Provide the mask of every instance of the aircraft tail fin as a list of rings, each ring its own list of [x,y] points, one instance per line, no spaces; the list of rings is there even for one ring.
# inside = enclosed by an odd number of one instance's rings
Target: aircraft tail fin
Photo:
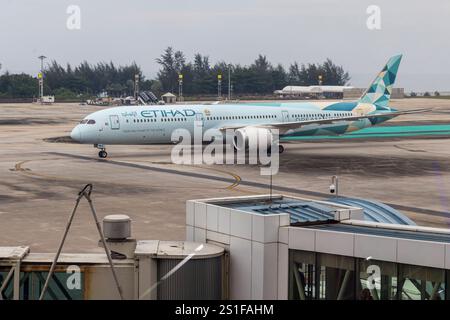
[[[396,79],[397,73],[402,57],[402,55],[398,55],[389,59],[384,67],[372,83],[361,97],[357,103],[370,104],[375,105],[379,109],[385,109],[388,105],[392,91],[393,85]]]

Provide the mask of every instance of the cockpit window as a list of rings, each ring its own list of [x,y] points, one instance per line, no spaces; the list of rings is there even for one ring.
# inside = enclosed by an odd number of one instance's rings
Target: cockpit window
[[[86,119],[84,119],[80,121],[80,124],[85,124],[89,121]]]
[[[95,120],[91,120],[93,119],[89,120],[88,120],[87,124],[95,124],[96,123]]]

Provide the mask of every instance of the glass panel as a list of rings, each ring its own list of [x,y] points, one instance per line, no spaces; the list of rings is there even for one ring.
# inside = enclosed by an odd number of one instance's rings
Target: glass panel
[[[400,265],[399,298],[403,300],[441,300],[445,299],[445,270],[420,266],[406,265]]]
[[[315,259],[315,253],[295,250],[290,250],[290,275],[289,280],[290,282],[289,299],[304,300],[311,300],[316,298],[316,267],[314,263]]]
[[[351,300],[355,299],[355,281],[354,258],[327,254],[318,254],[318,264],[320,267],[319,284],[320,288],[319,295],[319,299],[334,300]]]
[[[357,281],[357,286],[356,290],[357,296],[356,298],[362,300],[392,300],[396,299],[397,283],[397,266],[395,263],[382,261],[373,260],[359,259],[359,281]]]
[[[446,270],[446,289],[445,298],[446,300],[450,300],[449,287],[450,289],[450,270]]]
[[[73,282],[74,277],[71,277],[72,273],[62,272],[55,272],[50,282],[44,297],[45,300],[82,300],[84,296],[84,274],[82,271],[79,275],[79,284],[77,281]],[[47,272],[39,271],[34,271],[30,272],[20,272],[20,300],[38,300],[48,274]],[[5,289],[2,293],[1,299],[10,300],[13,298],[13,293],[14,279],[10,279]],[[3,283],[8,271],[0,270],[0,283]]]

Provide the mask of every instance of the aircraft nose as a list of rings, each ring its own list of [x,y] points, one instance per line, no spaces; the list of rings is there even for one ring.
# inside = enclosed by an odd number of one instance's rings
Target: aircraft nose
[[[74,140],[80,142],[81,138],[81,131],[79,127],[77,125],[71,132],[70,137]]]

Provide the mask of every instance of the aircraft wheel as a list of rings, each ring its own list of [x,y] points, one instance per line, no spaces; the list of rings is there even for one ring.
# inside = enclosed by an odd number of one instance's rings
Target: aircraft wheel
[[[284,147],[281,145],[279,145],[279,154],[282,154],[284,151]]]
[[[98,154],[100,158],[106,158],[107,156],[107,152],[102,150],[102,152],[101,150]]]

